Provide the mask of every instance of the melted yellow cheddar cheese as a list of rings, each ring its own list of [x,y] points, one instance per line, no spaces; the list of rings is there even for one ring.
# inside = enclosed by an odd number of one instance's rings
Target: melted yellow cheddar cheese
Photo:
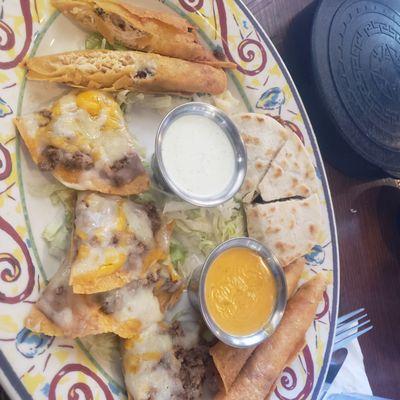
[[[121,125],[121,121],[123,117],[119,105],[115,101],[110,95],[100,91],[90,90],[79,93],[76,97],[76,103],[78,107],[86,111],[93,117],[98,117],[103,109],[106,112],[107,118],[104,125],[104,129],[118,129]]]
[[[126,133],[120,133],[125,130],[123,114],[118,104],[111,95],[100,91],[90,90],[76,93],[72,92],[62,97],[55,102],[51,110],[52,114],[52,124],[40,131],[40,135],[44,143],[53,145],[54,147],[61,148],[69,152],[82,151],[89,154],[92,154],[95,160],[99,159],[111,149],[106,140],[106,146],[103,146],[103,142],[104,134],[120,137],[122,134],[124,138]]]
[[[104,249],[104,259],[103,263],[96,267],[97,268],[79,275],[79,281],[85,281],[105,276],[110,275],[119,270],[125,263],[127,259],[127,255],[121,252],[116,248],[110,247]],[[79,247],[76,262],[81,262],[88,258],[91,250],[90,246],[87,244],[83,244]]]
[[[205,298],[208,311],[214,321],[224,332],[234,335],[248,335],[254,333],[263,328],[269,319],[274,309],[277,295],[276,285],[271,272],[262,258],[252,250],[244,248],[231,248],[219,255],[214,261],[208,270],[205,282]]]

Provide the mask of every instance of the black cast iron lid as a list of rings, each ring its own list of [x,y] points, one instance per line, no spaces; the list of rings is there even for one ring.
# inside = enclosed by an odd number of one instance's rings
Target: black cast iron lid
[[[314,73],[318,89],[329,113],[347,142],[367,160],[394,175],[400,175],[400,0],[322,0],[315,16],[312,37],[312,52]]]

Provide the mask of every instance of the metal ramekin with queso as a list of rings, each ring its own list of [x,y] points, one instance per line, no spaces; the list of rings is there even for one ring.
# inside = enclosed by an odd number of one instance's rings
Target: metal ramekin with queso
[[[194,271],[189,284],[189,297],[193,305],[199,309],[208,327],[218,339],[231,346],[238,347],[248,347],[258,344],[270,336],[278,325],[285,309],[287,296],[286,282],[283,270],[275,256],[263,245],[257,241],[249,238],[237,238],[224,242],[213,250],[202,267]]]

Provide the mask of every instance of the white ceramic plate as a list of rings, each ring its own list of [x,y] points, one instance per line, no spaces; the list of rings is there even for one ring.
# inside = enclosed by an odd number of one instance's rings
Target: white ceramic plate
[[[12,118],[16,114],[38,109],[66,89],[50,84],[24,81],[23,69],[16,67],[26,54],[47,54],[83,48],[86,34],[51,8],[48,0],[16,0],[0,2],[0,127],[0,382],[13,399],[122,399],[126,397],[115,353],[108,351],[107,343],[97,346],[90,341],[74,341],[34,334],[23,328],[23,320],[38,297],[41,289],[59,265],[59,261],[49,255],[41,234],[44,228],[59,211],[47,197],[32,196],[32,187],[41,188],[45,183],[45,178],[32,163],[12,124]],[[153,0],[134,2],[152,8],[169,9],[180,14],[198,26],[201,36],[208,46],[221,48],[229,59],[239,64],[236,72],[229,72],[229,88],[241,102],[240,109],[265,113],[280,118],[283,123],[301,137],[313,158],[320,180],[320,196],[322,203],[326,231],[323,246],[316,246],[307,257],[307,270],[303,277],[305,280],[320,270],[329,271],[332,278],[319,309],[317,319],[307,333],[307,346],[290,367],[286,368],[272,398],[297,399],[315,398],[324,380],[330,358],[337,314],[339,286],[339,267],[335,223],[328,185],[317,144],[309,121],[297,91],[282,61],[264,31],[240,0],[167,0],[160,2]],[[131,130],[147,149],[148,156],[152,155],[155,130],[163,115],[145,109],[138,109],[130,124]]]

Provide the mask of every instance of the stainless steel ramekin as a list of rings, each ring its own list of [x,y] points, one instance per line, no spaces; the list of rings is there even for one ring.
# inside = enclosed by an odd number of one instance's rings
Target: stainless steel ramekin
[[[209,104],[200,102],[191,102],[179,106],[175,108],[167,114],[159,126],[155,142],[155,152],[152,159],[152,165],[153,175],[156,183],[164,189],[175,194],[182,199],[194,205],[201,207],[211,207],[216,206],[225,202],[232,198],[239,190],[245,178],[247,166],[247,158],[245,146],[235,125],[229,117],[223,112],[217,108]],[[233,148],[235,157],[235,169],[233,177],[225,189],[215,196],[209,197],[196,197],[186,192],[177,186],[169,176],[165,168],[162,157],[162,143],[168,128],[172,122],[185,115],[199,115],[204,116],[214,121],[226,134]]]
[[[229,240],[216,247],[208,257],[203,266],[196,269],[193,273],[189,283],[188,292],[190,301],[194,307],[200,311],[208,327],[217,338],[228,345],[235,347],[242,348],[248,347],[259,344],[270,336],[279,324],[285,309],[287,300],[287,292],[286,279],[282,268],[276,257],[263,245],[259,242],[253,239],[243,237]],[[207,309],[205,298],[205,281],[209,268],[217,257],[226,250],[239,247],[246,248],[253,250],[262,257],[269,268],[275,280],[277,292],[277,297],[275,306],[270,318],[262,328],[258,331],[246,336],[238,336],[229,334],[220,329],[213,320]]]

